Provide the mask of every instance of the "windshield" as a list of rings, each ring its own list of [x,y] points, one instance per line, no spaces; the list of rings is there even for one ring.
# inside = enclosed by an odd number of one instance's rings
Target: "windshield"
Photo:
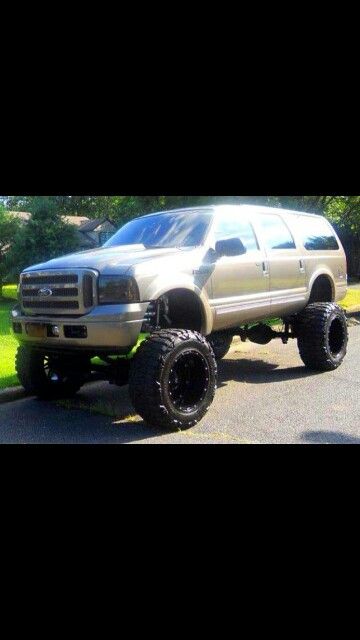
[[[185,212],[172,212],[152,215],[135,219],[122,227],[104,246],[109,247],[124,245],[142,244],[147,248],[166,248],[199,246],[203,243],[212,218],[212,211],[187,211]]]

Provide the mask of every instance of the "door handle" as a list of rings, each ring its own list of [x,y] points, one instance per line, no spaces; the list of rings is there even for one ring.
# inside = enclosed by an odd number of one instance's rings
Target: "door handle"
[[[269,266],[268,262],[263,261],[261,262],[257,262],[255,263],[257,267],[262,267],[264,277],[269,275]]]
[[[304,260],[302,259],[299,260],[300,271],[301,273],[305,273],[305,269]]]

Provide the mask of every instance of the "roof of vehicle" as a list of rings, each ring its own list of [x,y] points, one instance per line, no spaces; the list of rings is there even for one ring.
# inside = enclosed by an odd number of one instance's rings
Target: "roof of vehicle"
[[[216,204],[218,205],[198,206],[159,211],[148,214],[140,217],[147,217],[169,213],[181,213],[187,211],[218,211],[233,208],[246,210],[250,212],[275,213],[307,216],[314,217],[323,217],[317,214],[295,210],[257,205],[239,204]]]

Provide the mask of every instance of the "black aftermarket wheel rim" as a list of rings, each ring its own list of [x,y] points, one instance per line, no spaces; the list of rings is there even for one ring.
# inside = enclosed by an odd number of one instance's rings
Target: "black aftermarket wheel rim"
[[[340,318],[334,318],[331,323],[329,328],[328,339],[329,348],[332,355],[334,357],[338,356],[343,350],[346,338],[346,333],[342,322]]]
[[[179,411],[187,413],[192,413],[197,409],[204,399],[209,388],[210,380],[210,376],[209,367],[206,359],[200,352],[193,350],[187,350],[179,354],[174,361],[170,371],[168,383],[168,389],[171,402],[175,408]]]
[[[60,374],[53,366],[52,360],[48,357],[50,356],[46,356],[45,355],[43,364],[44,368],[44,372],[48,382],[49,383],[53,385],[59,384],[62,380],[62,376]]]

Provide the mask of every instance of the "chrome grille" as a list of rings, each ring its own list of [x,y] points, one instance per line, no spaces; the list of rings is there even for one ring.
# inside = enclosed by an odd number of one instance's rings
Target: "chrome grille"
[[[78,283],[78,274],[70,274],[56,275],[54,274],[38,276],[23,274],[23,277],[26,278],[26,283],[35,284],[59,284]]]
[[[56,291],[56,296],[67,297],[77,297],[78,295],[78,288],[73,287],[69,288],[59,288],[53,289],[53,292]],[[23,297],[32,297],[37,294],[38,290],[38,286],[36,286],[35,289],[23,289],[22,293]]]
[[[80,269],[68,271],[39,271],[22,273],[20,280],[20,289],[21,303],[24,311],[30,314],[43,315],[81,315],[88,312],[96,302],[96,285],[97,273],[89,269]]]

